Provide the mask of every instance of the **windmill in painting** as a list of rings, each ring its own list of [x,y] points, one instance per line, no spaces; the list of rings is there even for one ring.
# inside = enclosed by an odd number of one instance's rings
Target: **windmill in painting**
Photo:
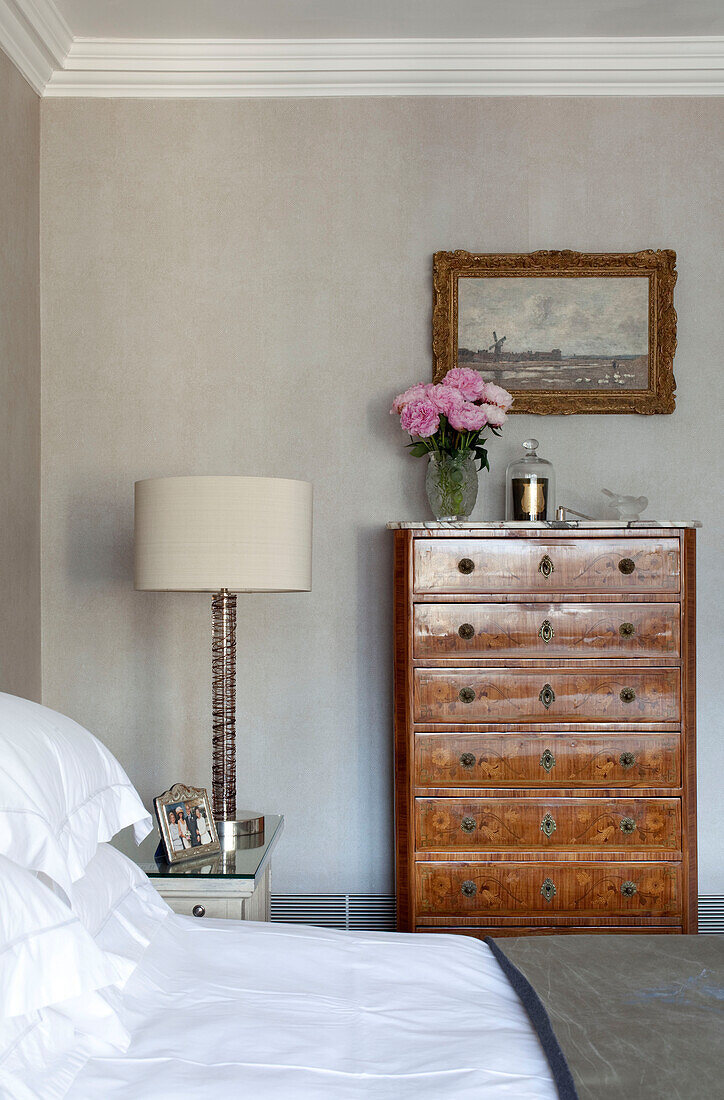
[[[549,391],[647,390],[649,361],[649,286],[647,277],[539,277],[460,277],[458,284],[458,318],[457,365],[475,368],[487,379],[514,391]]]

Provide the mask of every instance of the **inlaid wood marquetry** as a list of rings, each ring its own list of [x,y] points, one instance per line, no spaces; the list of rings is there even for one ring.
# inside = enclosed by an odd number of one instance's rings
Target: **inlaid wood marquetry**
[[[480,733],[416,734],[414,749],[414,784],[419,787],[587,787],[679,787],[681,781],[680,734],[645,734],[616,730],[597,734],[534,733],[529,735]]]
[[[678,604],[668,603],[646,604],[527,604],[417,603],[414,608],[414,656],[422,660],[511,658],[549,660],[554,657],[584,659],[678,657],[680,650],[680,613]]]
[[[598,852],[656,851],[681,856],[681,825],[680,800],[673,798],[605,798],[548,797],[504,798],[489,796],[482,798],[417,798],[415,807],[417,848],[421,851],[458,851],[501,852],[519,850]]]
[[[569,537],[535,539],[455,538],[416,538],[414,544],[414,583],[416,592],[592,592],[679,592],[680,562],[679,540],[675,538],[580,538]]]
[[[528,669],[451,669],[417,668],[414,672],[414,717],[417,722],[461,722],[566,721],[664,722],[677,721],[680,716],[680,672],[678,668],[662,669],[565,670],[551,669],[540,671]]]
[[[696,932],[695,605],[695,530],[653,525],[647,528],[554,529],[534,528],[407,528],[395,530],[395,808],[398,927],[402,931],[457,931],[468,935],[570,932]]]
[[[679,912],[681,905],[681,868],[679,863],[592,862],[519,862],[471,863],[460,866],[449,863],[417,863],[416,898],[420,921],[427,917],[514,916],[518,914],[595,916],[600,915],[662,917]]]
[[[537,925],[534,930],[536,935],[591,934],[674,934],[680,932],[679,927],[659,927],[648,924],[642,927],[610,925],[604,927],[590,926],[567,926],[561,923],[557,925]],[[464,935],[481,939],[491,936],[496,938],[517,937],[532,932],[530,927],[513,925],[489,927],[450,927],[443,924],[417,927],[416,931],[428,934],[435,933]]]

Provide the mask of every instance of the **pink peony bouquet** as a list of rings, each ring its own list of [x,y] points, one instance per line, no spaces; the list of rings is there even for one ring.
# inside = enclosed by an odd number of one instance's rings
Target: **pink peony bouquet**
[[[401,426],[412,437],[408,447],[412,455],[418,457],[431,452],[454,454],[461,452],[472,452],[481,469],[489,469],[484,432],[486,428],[497,436],[513,400],[510,393],[498,385],[485,381],[477,371],[463,366],[448,371],[440,384],[417,384],[394,398],[391,413],[399,414]]]

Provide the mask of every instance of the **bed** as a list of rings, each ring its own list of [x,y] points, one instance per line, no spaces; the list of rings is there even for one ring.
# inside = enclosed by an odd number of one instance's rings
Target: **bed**
[[[83,727],[41,706],[0,694],[0,1099],[6,1100],[178,1100],[180,1096],[252,1097],[256,1100],[562,1100],[661,1100],[713,1100],[724,1095],[724,950],[719,937],[649,936],[555,936],[491,941],[446,934],[355,933],[229,920],[198,920],[173,913],[137,865],[108,842],[130,825],[140,842],[153,827],[149,814],[117,760]]]
[[[467,938],[343,932],[222,920],[201,922],[170,913],[123,992],[122,1018],[133,1036],[128,1050],[113,1057],[90,1060],[80,1072],[68,1100],[178,1100],[179,1096],[252,1096],[260,1100],[315,1100],[326,1095],[337,1100],[553,1100],[557,1095],[543,1050],[519,1001],[487,946]]]

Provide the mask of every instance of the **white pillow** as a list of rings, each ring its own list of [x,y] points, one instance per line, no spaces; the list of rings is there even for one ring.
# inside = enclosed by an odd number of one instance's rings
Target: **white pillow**
[[[72,720],[41,705],[0,692],[0,852],[25,867],[47,874],[69,892],[70,883],[81,877],[101,842],[108,841],[122,828],[134,824],[137,843],[152,830],[152,820],[122,767],[95,737]]]
[[[106,987],[123,984],[134,968],[127,960],[100,949],[68,906],[30,872],[0,855],[0,1004],[3,1017],[15,1017]]]
[[[101,844],[82,877],[73,884],[70,896],[72,910],[100,948],[137,964],[155,934],[171,910],[140,868],[112,845]]]
[[[66,904],[32,873],[0,855],[0,1095],[15,1100],[61,1100],[80,1068],[90,1056],[128,1047],[129,1037],[116,1012],[117,989],[134,969],[132,962],[101,950]]]
[[[0,1020],[0,1096],[14,1100],[59,1100],[66,1095],[78,1072],[90,1057],[102,1057],[127,1050],[131,1037],[114,1010],[112,991],[89,991],[83,995],[28,1014]]]

